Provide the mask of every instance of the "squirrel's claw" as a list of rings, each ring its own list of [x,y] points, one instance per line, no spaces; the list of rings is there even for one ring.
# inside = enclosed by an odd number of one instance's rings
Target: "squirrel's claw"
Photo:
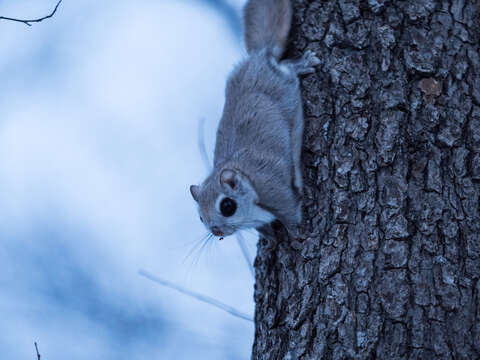
[[[311,50],[307,50],[300,59],[296,60],[287,60],[283,62],[290,66],[294,70],[296,74],[300,75],[304,75],[313,73],[317,70],[314,68],[321,63],[320,59],[316,56],[315,52]]]

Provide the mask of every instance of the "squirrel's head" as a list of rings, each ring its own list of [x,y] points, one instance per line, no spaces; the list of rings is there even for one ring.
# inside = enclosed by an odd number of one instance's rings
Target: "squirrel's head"
[[[223,237],[233,234],[235,231],[248,228],[256,228],[266,224],[276,219],[272,214],[260,206],[258,195],[249,179],[238,170],[230,169],[222,169],[221,171],[212,173],[201,185],[191,185],[190,190],[192,196],[197,203],[201,220],[207,228],[216,236]]]

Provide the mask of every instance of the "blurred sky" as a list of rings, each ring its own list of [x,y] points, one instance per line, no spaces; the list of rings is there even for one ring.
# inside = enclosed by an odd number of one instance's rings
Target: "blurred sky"
[[[141,268],[193,290],[212,296],[253,316],[253,280],[234,238],[209,242],[201,252],[197,246],[206,232],[199,220],[187,186],[202,181],[206,174],[197,145],[198,125],[201,118],[206,120],[205,133],[208,154],[213,154],[216,127],[222,111],[226,75],[244,55],[238,19],[244,0],[148,0],[84,1],[64,0],[54,18],[29,27],[19,23],[0,21],[0,259],[3,268],[0,274],[0,352],[2,359],[35,359],[33,341],[38,341],[42,360],[87,359],[248,359],[255,329],[252,324],[151,282],[137,274]],[[55,0],[0,0],[0,15],[25,18],[45,15],[55,6]],[[251,255],[255,252],[255,235],[247,238]]]

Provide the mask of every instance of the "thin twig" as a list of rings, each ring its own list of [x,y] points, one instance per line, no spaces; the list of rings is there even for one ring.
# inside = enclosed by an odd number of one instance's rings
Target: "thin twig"
[[[211,6],[218,11],[221,16],[223,16],[227,23],[231,29],[233,34],[238,38],[240,38],[242,34],[242,18],[241,14],[229,1],[223,0],[199,0]]]
[[[50,14],[40,18],[32,19],[22,19],[6,17],[0,16],[0,20],[5,20],[23,23],[28,26],[32,26],[31,22],[32,23],[38,23],[50,18],[53,17],[57,10],[59,6],[62,2],[64,0],[59,0],[52,12]]]
[[[38,349],[37,342],[34,342],[35,347],[37,356],[37,360],[41,360],[41,357]]]
[[[197,293],[184,288],[180,286],[170,282],[162,279],[143,270],[140,270],[139,273],[142,276],[158,284],[178,291],[186,295],[194,298],[205,303],[212,305],[232,315],[245,320],[253,322],[253,318],[252,317],[237,310],[232,307],[225,304],[215,299],[208,296]]]
[[[205,121],[202,117],[199,122],[198,133],[198,146],[202,160],[207,171],[208,172],[210,172],[212,167],[209,160],[204,139],[204,129]]]
[[[248,266],[253,278],[255,278],[255,271],[246,246],[244,237],[243,236],[240,232],[237,232],[236,235],[237,242],[242,252],[242,254]]]

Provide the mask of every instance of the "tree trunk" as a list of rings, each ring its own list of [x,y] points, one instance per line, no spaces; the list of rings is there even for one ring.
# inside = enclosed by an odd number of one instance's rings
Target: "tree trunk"
[[[295,238],[289,238],[280,232],[259,241],[256,268],[256,331],[252,359],[480,359],[480,55],[480,6],[477,0],[294,0],[295,14],[288,57],[297,58],[307,49],[314,50],[322,61],[317,72],[302,79],[306,127],[303,154],[304,176],[304,226]]]

